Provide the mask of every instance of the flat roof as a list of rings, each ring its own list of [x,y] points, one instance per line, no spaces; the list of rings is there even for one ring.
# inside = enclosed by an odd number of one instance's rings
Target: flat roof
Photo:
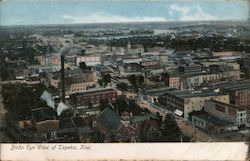
[[[236,109],[240,111],[244,111],[247,109],[240,106],[237,106],[232,104],[228,104],[223,102],[221,102],[214,100],[207,100],[213,102],[217,104],[228,106],[232,108]]]
[[[212,91],[213,90],[202,90],[198,91],[174,91],[166,92],[177,97],[185,99],[185,98],[200,97],[218,96],[226,95],[221,93],[220,93]]]
[[[234,91],[237,90],[247,89],[249,88],[250,90],[250,80],[241,80],[239,81],[233,81],[222,83],[217,84],[216,87],[222,88],[222,89]]]
[[[95,89],[91,89],[83,92],[71,94],[72,97],[73,95],[76,96],[80,95],[93,93],[105,91],[117,91],[112,88],[93,88]]]
[[[198,112],[193,114],[193,116],[195,116],[206,121],[207,122],[217,126],[228,126],[232,124],[231,122],[224,120],[219,119],[213,116],[208,114],[208,113],[201,111]]]
[[[178,89],[167,87],[168,88],[162,87],[164,88],[160,88],[148,90],[146,92],[147,95],[154,96],[159,96],[164,94],[168,92],[169,91],[177,90]]]

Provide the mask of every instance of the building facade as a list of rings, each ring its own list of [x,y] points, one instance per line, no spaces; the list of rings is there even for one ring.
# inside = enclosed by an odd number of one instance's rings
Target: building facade
[[[212,100],[210,100],[205,102],[205,106],[204,110],[213,116],[223,120],[226,120],[231,122],[238,126],[245,125],[246,125],[247,121],[247,113],[246,108],[244,108],[230,104],[220,102]]]
[[[182,111],[184,115],[184,118],[188,118],[189,117],[189,113],[195,111],[199,111],[203,109],[206,100],[215,100],[227,103],[229,103],[229,96],[225,94],[219,93],[212,91],[208,90],[204,90],[202,91],[179,91],[167,92],[165,95],[165,104],[167,107],[168,108],[173,111],[178,110]]]
[[[70,95],[70,99],[71,103],[75,106],[82,106],[92,104],[94,106],[100,105],[99,104],[102,99],[103,100],[107,100],[112,103],[114,103],[116,101],[117,95],[117,91],[111,88],[108,89],[104,88],[102,89],[89,90],[81,93],[77,93]]]

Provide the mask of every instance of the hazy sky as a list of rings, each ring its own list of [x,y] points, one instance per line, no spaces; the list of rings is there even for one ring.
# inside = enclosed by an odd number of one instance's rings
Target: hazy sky
[[[122,22],[137,22],[160,21],[196,21],[219,20],[247,20],[249,12],[249,5],[247,1],[239,0],[164,0],[144,1],[135,0],[137,1],[129,0],[122,1],[114,0],[48,0],[3,0],[0,3],[0,25],[31,25],[44,24],[57,24],[88,23]]]

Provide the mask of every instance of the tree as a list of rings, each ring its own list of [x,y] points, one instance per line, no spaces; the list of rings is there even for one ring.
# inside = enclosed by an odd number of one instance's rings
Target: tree
[[[126,91],[128,88],[128,84],[123,82],[117,84],[117,88],[123,91]]]
[[[128,79],[130,83],[131,83],[134,88],[137,88],[137,79],[135,75],[130,75],[132,76],[128,76]]]
[[[99,110],[102,111],[107,107],[109,106],[109,103],[107,99],[101,99],[100,102],[99,106]]]
[[[85,62],[80,62],[79,64],[79,68],[83,70],[90,70],[91,68],[87,66]]]
[[[117,97],[115,104],[115,108],[119,110],[118,111],[120,114],[125,111],[129,111],[128,108],[127,102],[126,101],[126,97],[123,95],[121,95]]]
[[[169,86],[169,80],[170,74],[167,72],[165,72],[161,74],[165,83],[165,85]]]
[[[138,108],[138,106],[134,99],[129,99],[128,102],[129,107],[128,105],[129,109],[128,113],[129,112],[133,111]]]
[[[137,80],[138,85],[142,85],[144,82],[144,77],[143,76],[139,76],[138,75]]]
[[[111,82],[111,75],[109,74],[104,74],[103,77],[103,79],[102,79],[105,86],[109,83]]]
[[[175,120],[174,116],[173,116],[169,114],[165,116],[164,124],[163,133],[164,141],[180,141],[181,136],[181,132],[180,129],[177,124]]]
[[[7,110],[17,116],[24,117],[30,116],[31,114],[31,110],[36,108],[45,107],[47,106],[45,102],[40,99],[40,97],[46,88],[44,85],[40,84],[31,86],[27,86],[22,84],[5,84],[3,87],[3,102]]]
[[[98,79],[98,83],[101,87],[102,85],[103,87],[104,83],[102,79]]]

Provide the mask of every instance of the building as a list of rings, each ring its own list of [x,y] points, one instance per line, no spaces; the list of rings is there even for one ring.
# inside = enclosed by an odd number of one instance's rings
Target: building
[[[123,58],[122,62],[124,63],[122,64],[126,64],[135,63],[140,64],[142,62],[142,58],[134,57],[125,57],[127,58]]]
[[[171,77],[167,78],[168,80],[168,84],[167,82],[168,87],[173,88],[180,89],[181,84],[180,77],[178,76],[169,76]]]
[[[60,59],[59,54],[55,53],[50,54],[52,55],[39,55],[35,56],[35,58],[39,63],[41,65],[60,65]]]
[[[65,73],[65,91],[66,95],[72,94],[78,92],[82,92],[86,90],[90,87],[92,87],[96,86],[97,82],[97,79],[96,72],[90,71],[72,70],[66,70]],[[61,77],[59,72],[52,74],[52,77],[50,77],[49,82],[50,85],[56,88],[60,88],[60,81]]]
[[[219,93],[214,91],[208,90],[204,90],[200,91],[171,91],[167,92],[164,96],[165,102],[165,106],[171,110],[174,111],[178,110],[182,112],[185,119],[189,117],[189,113],[195,111],[199,111],[203,109],[206,100],[215,100],[227,103],[229,103],[229,97],[227,94]]]
[[[220,84],[215,85],[216,87],[221,89],[224,93],[229,95],[230,97],[230,103],[239,106],[250,106],[250,80],[240,80],[238,81],[233,81],[222,83],[218,83]]]
[[[233,123],[238,126],[246,125],[247,121],[247,113],[246,108],[241,107],[230,104],[225,103],[216,101],[214,100],[210,100],[205,102],[204,111],[215,117],[220,119],[229,121],[229,122]]]
[[[230,122],[223,120],[217,118],[203,111],[196,111],[191,113],[190,114],[190,120],[195,126],[200,128],[204,130],[209,133],[218,135],[227,133],[228,132],[233,130],[231,129],[235,127]]]
[[[227,71],[211,74],[187,74],[182,76],[182,81],[184,88],[188,89],[192,89],[193,87],[197,87],[202,85],[203,84],[211,82],[220,82],[224,80],[232,81],[239,80],[240,80],[240,76],[241,74],[240,70],[229,70],[231,71]]]
[[[105,142],[137,142],[139,139],[138,132],[137,134],[137,129],[130,124],[129,121],[122,121],[122,118],[116,113],[112,110],[108,108],[105,108],[96,118],[95,123],[94,121],[94,126],[102,136]]]
[[[75,61],[75,65],[78,66],[79,66],[79,63],[84,62],[86,62],[84,63],[88,66],[92,66],[101,65],[101,56],[97,55],[93,55],[79,56],[80,55],[76,56]]]
[[[111,88],[98,88],[100,89],[95,89],[86,91],[84,92],[72,94],[70,95],[70,99],[71,103],[75,106],[82,106],[92,104],[94,106],[99,105],[100,101],[103,100],[107,100],[112,103],[114,103],[116,101],[117,95],[117,91]]]
[[[144,67],[150,67],[158,65],[159,61],[157,59],[153,58],[146,58],[142,59],[143,60],[139,63]]]
[[[134,75],[138,76],[143,75],[142,70],[142,66],[136,63],[130,63],[128,64],[124,64],[119,66],[119,75],[121,78],[126,77],[133,75]]]
[[[233,53],[235,52],[229,51],[225,52],[227,51],[223,51],[221,52],[212,52],[213,56],[216,57],[222,57],[229,56],[233,56]]]
[[[202,71],[202,65],[198,64],[185,64],[187,65],[183,65],[179,67],[179,72],[181,73],[190,74],[201,73]]]
[[[41,137],[47,138],[48,137],[43,135],[46,134],[46,133],[54,130],[59,129],[59,120],[57,118],[56,112],[51,108],[39,108],[37,109],[33,109],[31,113],[32,113],[32,120],[36,129],[37,129],[38,135],[39,133]]]

